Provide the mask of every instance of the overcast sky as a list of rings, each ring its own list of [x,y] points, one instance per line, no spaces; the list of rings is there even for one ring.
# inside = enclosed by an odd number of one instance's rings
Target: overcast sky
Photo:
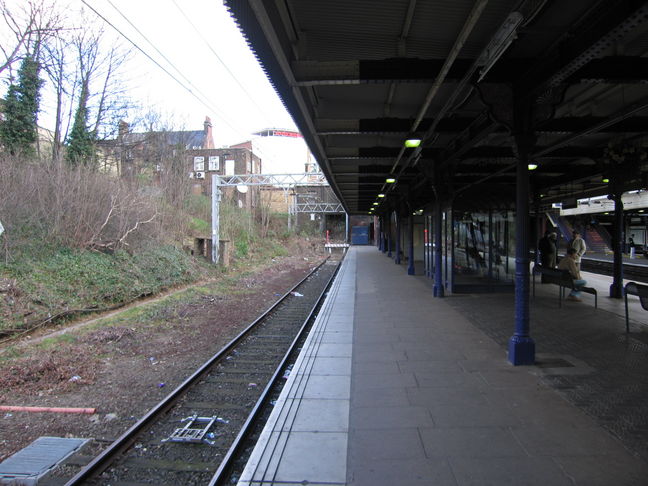
[[[189,129],[201,129],[205,116],[210,116],[214,127],[214,138],[217,146],[233,144],[248,139],[250,133],[268,127],[294,128],[294,124],[257,62],[236,25],[220,0],[85,0],[147,53],[161,64],[203,101],[200,101],[134,48],[132,63],[133,96],[147,103],[173,115]],[[156,49],[170,61],[170,65]]]

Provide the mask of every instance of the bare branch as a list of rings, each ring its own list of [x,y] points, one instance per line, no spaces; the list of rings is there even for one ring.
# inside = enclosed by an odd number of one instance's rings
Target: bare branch
[[[0,45],[3,58],[0,62],[0,73],[8,69],[25,54],[37,55],[42,42],[62,29],[62,21],[54,5],[50,4],[46,6],[44,0],[30,0],[18,7],[10,9],[5,0],[0,0],[0,11],[3,22],[14,37],[12,41],[6,40],[7,45]]]
[[[157,211],[147,220],[143,221],[139,221],[130,229],[118,240],[117,244],[122,244],[129,234],[137,230],[140,224],[144,224],[151,223],[158,215]]]

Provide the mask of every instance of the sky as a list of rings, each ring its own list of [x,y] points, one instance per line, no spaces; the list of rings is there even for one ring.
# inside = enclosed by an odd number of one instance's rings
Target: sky
[[[249,140],[251,133],[266,128],[295,129],[295,125],[268,80],[235,23],[220,0],[57,0],[57,5],[68,4],[67,13],[71,17],[80,16],[80,9],[84,9],[87,16],[104,25],[107,33],[130,50],[132,54],[126,71],[130,98],[142,106],[144,110],[151,109],[162,114],[174,128],[185,130],[201,130],[206,116],[212,119],[215,146],[226,146]],[[48,128],[48,119],[54,118],[47,108],[55,103],[43,99],[39,124]],[[146,56],[154,59],[176,78],[176,81]],[[19,5],[25,0],[6,0],[7,4]],[[55,0],[41,0],[47,5]],[[120,30],[124,35],[119,34],[110,24]]]
[[[174,80],[125,39],[122,41],[133,48],[133,57],[130,62],[132,96],[165,113],[169,113],[189,130],[202,128],[205,116],[211,117],[216,147],[230,145],[249,139],[250,133],[269,127],[295,128],[294,124],[245,41],[237,26],[220,0],[87,0],[85,1],[181,82]]]

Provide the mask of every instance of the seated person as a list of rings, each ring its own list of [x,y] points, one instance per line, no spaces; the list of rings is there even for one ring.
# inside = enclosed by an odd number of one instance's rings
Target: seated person
[[[574,281],[575,289],[572,289],[566,300],[581,302],[579,287],[585,286],[587,282],[582,278],[579,270],[576,264],[577,252],[574,248],[569,248],[565,257],[561,259],[557,267],[559,270],[568,270]]]

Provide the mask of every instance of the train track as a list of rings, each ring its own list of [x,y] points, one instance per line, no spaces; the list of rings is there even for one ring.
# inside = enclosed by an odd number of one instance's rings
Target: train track
[[[313,320],[316,312],[338,268],[338,262],[327,261],[320,265],[228,344],[193,373],[190,377],[66,483],[66,486],[90,485],[132,486],[148,484],[159,486],[216,484],[216,477],[222,473],[246,434],[246,430],[262,408],[261,402],[274,392],[273,386],[282,381],[288,358]]]
[[[588,272],[600,274],[600,275],[613,276],[613,266],[612,262],[602,260],[583,258],[581,261],[581,269]],[[624,279],[628,279],[644,283],[648,283],[648,266],[623,262],[623,275]]]

